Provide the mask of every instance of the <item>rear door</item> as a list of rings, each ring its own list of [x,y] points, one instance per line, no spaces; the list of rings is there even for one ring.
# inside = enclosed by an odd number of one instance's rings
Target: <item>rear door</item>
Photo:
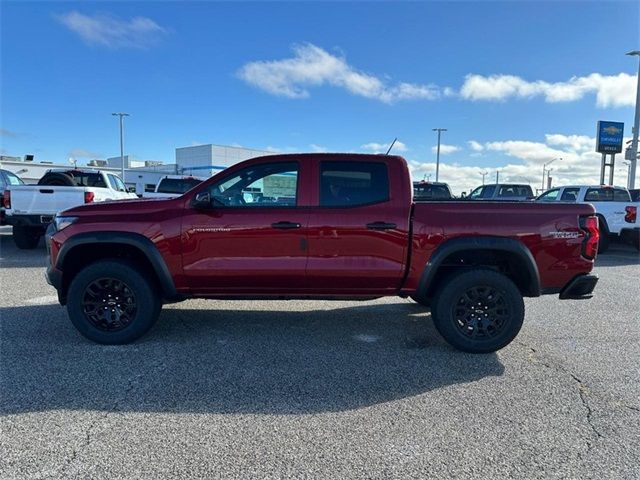
[[[304,191],[301,187],[305,169],[302,162],[292,161],[274,161],[274,163],[261,163],[232,172],[197,193],[209,192],[212,204],[207,208],[188,208],[183,220],[182,234],[184,275],[194,293],[207,294],[272,294],[301,292],[305,287],[305,269],[307,257],[307,228],[309,212],[303,206]]]
[[[402,174],[390,178],[389,165],[384,161],[356,161],[324,160],[314,164],[317,172],[314,177],[319,180],[315,206],[310,208],[309,227],[309,256],[307,264],[307,280],[318,294],[371,294],[389,292],[399,287],[404,270],[408,239],[411,184],[403,185]]]

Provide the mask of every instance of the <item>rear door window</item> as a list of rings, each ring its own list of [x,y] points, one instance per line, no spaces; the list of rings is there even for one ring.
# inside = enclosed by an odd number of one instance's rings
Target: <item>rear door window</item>
[[[592,188],[588,189],[585,195],[585,202],[609,202],[614,201],[614,189],[602,187],[603,188]]]
[[[389,181],[386,163],[376,162],[352,162],[326,161],[320,163],[320,206],[329,207],[346,207],[373,204],[389,200]]]
[[[572,202],[576,202],[579,194],[580,188],[579,188],[567,187],[569,188],[565,188],[563,192],[561,197],[561,201]]]
[[[614,189],[614,201],[619,202],[630,202],[631,200],[629,192],[627,190],[619,189]]]

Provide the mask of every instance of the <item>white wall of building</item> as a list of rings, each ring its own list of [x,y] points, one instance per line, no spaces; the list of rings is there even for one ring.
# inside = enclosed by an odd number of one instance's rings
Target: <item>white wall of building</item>
[[[260,156],[269,155],[273,155],[274,152],[239,147],[210,144],[176,148],[176,163],[180,172],[184,174],[206,177],[210,176],[226,168],[242,161]]]

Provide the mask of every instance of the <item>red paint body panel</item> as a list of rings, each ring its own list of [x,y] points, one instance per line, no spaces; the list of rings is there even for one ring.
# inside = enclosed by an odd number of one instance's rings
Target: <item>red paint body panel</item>
[[[560,289],[576,276],[593,270],[593,261],[580,256],[585,233],[579,228],[579,216],[595,213],[590,205],[464,201],[429,202],[412,204],[412,186],[406,162],[401,157],[372,155],[332,154],[269,155],[243,162],[220,173],[178,198],[165,200],[137,200],[91,204],[65,211],[64,215],[80,217],[77,222],[52,236],[50,244],[51,260],[54,266],[61,245],[70,237],[79,233],[105,231],[133,232],[147,237],[155,244],[166,264],[178,292],[198,296],[234,295],[325,296],[368,296],[410,294],[416,290],[423,271],[434,251],[447,240],[467,236],[489,236],[516,239],[530,251],[537,265],[542,289]],[[195,208],[190,205],[196,194],[216,182],[247,166],[284,161],[299,161],[297,206]],[[319,161],[384,162],[389,170],[389,200],[365,206],[324,208],[319,206]],[[271,224],[282,221],[300,223],[300,228],[289,230],[273,229]],[[396,227],[389,230],[370,230],[366,225],[373,222],[394,223]],[[572,238],[557,236],[560,231]]]

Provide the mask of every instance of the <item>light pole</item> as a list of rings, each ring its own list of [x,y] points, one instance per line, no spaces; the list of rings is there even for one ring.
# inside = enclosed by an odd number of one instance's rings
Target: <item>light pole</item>
[[[436,131],[438,135],[437,146],[436,172],[435,181],[438,182],[439,176],[439,162],[440,152],[441,136],[441,132],[446,131],[447,131],[447,129],[441,128],[435,128],[431,131]]]
[[[632,162],[630,161],[623,161],[622,163],[627,166],[627,183],[630,188],[630,183],[629,183],[631,172],[631,168]]]
[[[481,172],[483,171],[479,172],[482,177],[482,185],[486,184],[485,183],[485,177],[488,173],[487,171]]]
[[[555,158],[548,162],[544,164],[543,163],[542,177],[542,181],[541,188],[543,192],[546,190],[545,187],[545,177],[546,167],[552,163],[557,160],[562,160],[562,158]]]
[[[496,170],[496,186],[499,182],[499,170]]]
[[[631,162],[628,182],[628,188],[631,189],[635,188],[635,183],[638,149],[638,140],[640,124],[640,60],[639,58],[637,87],[635,111],[632,142],[631,147],[631,156],[627,159]],[[627,55],[640,57],[640,50],[635,50],[627,53]]]
[[[120,148],[121,168],[121,172],[122,182],[125,183],[125,177],[124,154],[123,131],[123,117],[130,115],[127,113],[120,112],[116,113],[112,113],[113,116],[119,116],[120,136]]]

